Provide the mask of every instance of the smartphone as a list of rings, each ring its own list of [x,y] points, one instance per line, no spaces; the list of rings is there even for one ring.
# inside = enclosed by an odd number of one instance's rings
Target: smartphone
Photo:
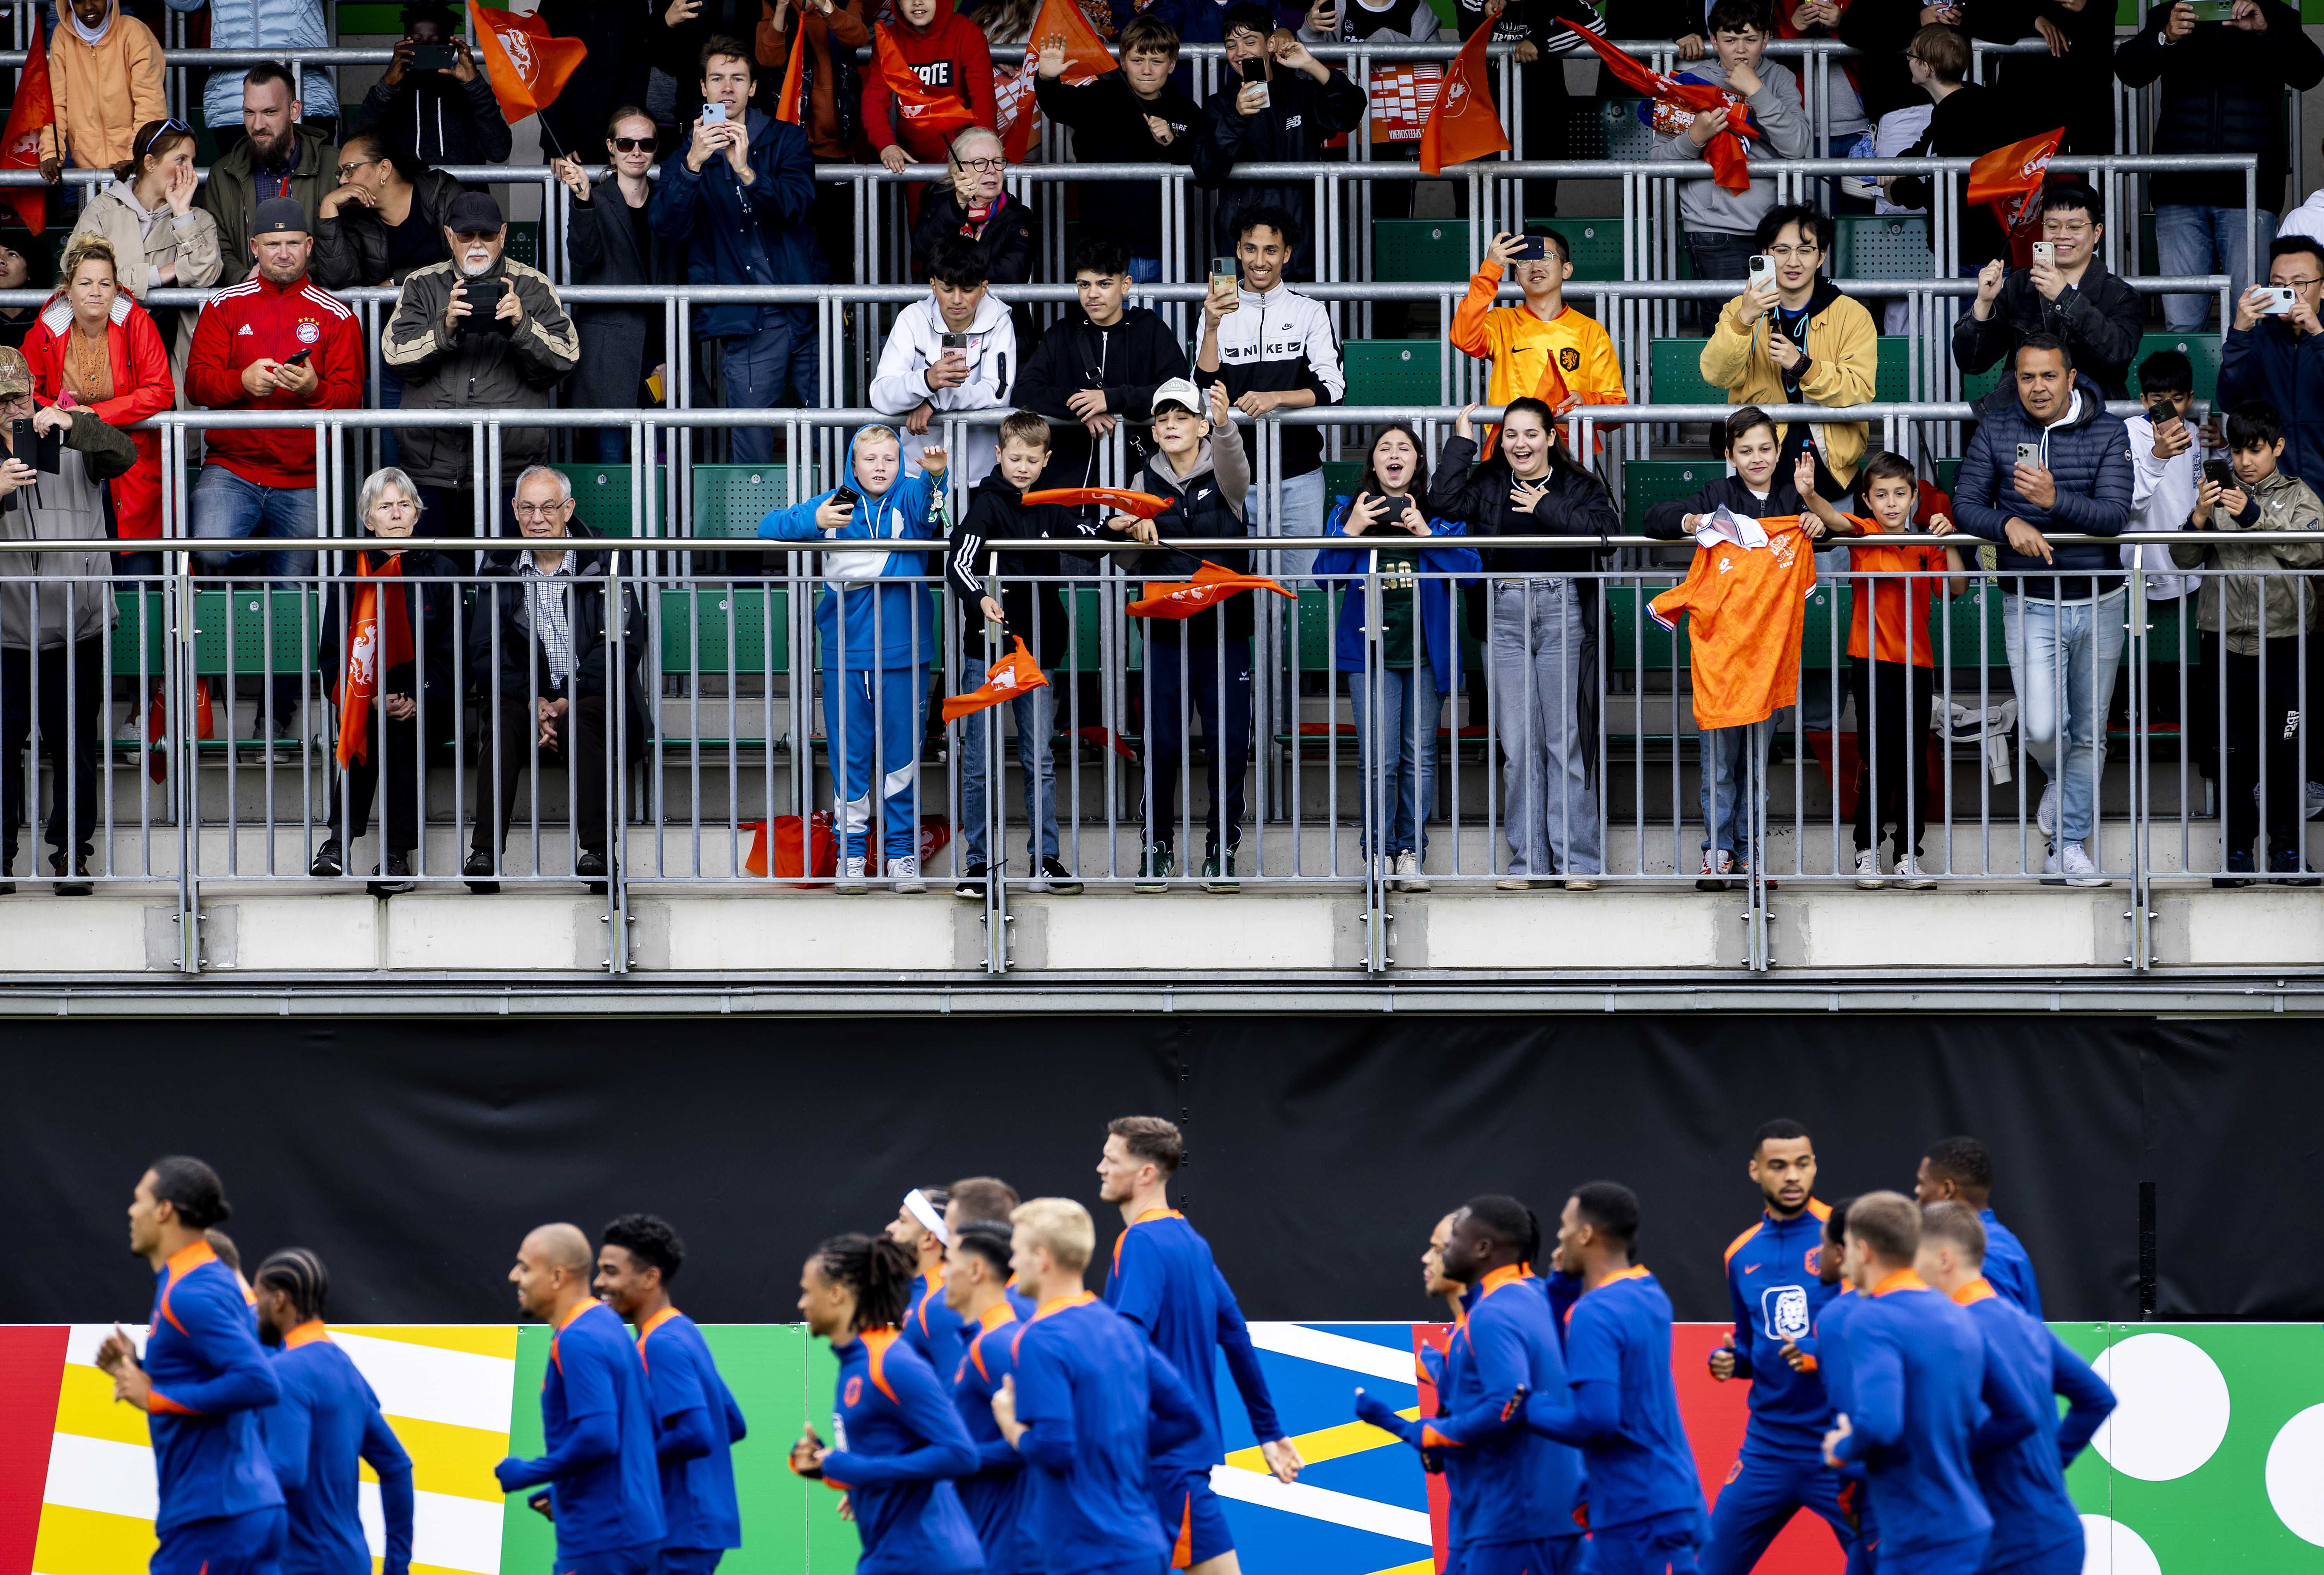
[[[1517,262],[1545,261],[1548,255],[1549,250],[1547,238],[1540,236],[1526,236],[1522,239],[1512,255],[1512,260]]]
[[[501,333],[510,332],[512,326],[496,320],[495,317],[502,295],[507,288],[507,281],[497,276],[481,279],[463,280],[464,295],[471,309],[466,323],[468,327]]]
[[[842,486],[835,491],[831,497],[831,501],[851,511],[861,502],[861,495],[850,487]]]
[[[1260,88],[1259,107],[1268,107],[1271,103],[1271,96],[1268,85],[1264,60],[1255,58],[1242,61],[1239,72],[1245,86],[1255,84]]]
[[[959,353],[964,356],[971,347],[972,336],[965,333],[946,332],[941,337],[941,348],[944,353]]]
[[[2147,412],[2151,424],[2156,427],[2166,421],[2179,419],[2175,404],[2167,399],[2154,401],[2149,407]]]
[[[60,468],[61,433],[44,435],[37,434],[32,418],[20,418],[12,422],[12,456],[22,460],[42,472],[56,474]]]
[[[457,50],[451,44],[416,45],[411,53],[410,69],[415,70],[447,71],[456,69],[457,62]]]
[[[2039,444],[2019,443],[2015,450],[2015,463],[2020,465],[2034,468],[2041,468],[2041,447]]]
[[[2031,256],[2034,261],[2054,265],[2054,244],[2047,242],[2034,242],[2031,246]]]
[[[727,121],[728,116],[725,106],[719,103],[706,103],[701,118],[703,122],[712,124],[722,124]]]
[[[1214,288],[1222,284],[1231,286],[1239,283],[1239,265],[1236,258],[1229,255],[1212,258],[1210,275]]]
[[[304,366],[312,355],[312,346],[301,348],[284,359],[283,364],[296,366]]]
[[[2191,7],[2196,22],[2227,22],[2232,18],[2234,12],[2233,0],[2193,0]]]
[[[2208,460],[2203,464],[2203,474],[2206,478],[2223,489],[2234,488],[2238,485],[2231,463],[2227,460]]]
[[[2290,315],[2296,299],[2294,290],[2290,287],[2264,286],[2265,297],[2259,309],[2261,315]]]
[[[1773,258],[1764,254],[1756,254],[1749,259],[1748,268],[1748,282],[1751,287],[1758,288],[1773,282],[1775,271]]]

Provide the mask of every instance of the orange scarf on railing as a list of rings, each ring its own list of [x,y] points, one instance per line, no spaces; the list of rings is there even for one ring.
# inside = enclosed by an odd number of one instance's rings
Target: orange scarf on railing
[[[355,592],[347,662],[340,695],[341,723],[335,757],[343,770],[355,760],[367,759],[369,715],[384,670],[412,662],[413,653],[407,596],[400,583],[378,584],[378,580],[400,581],[402,572],[401,554],[393,555],[376,571],[370,566],[367,555],[357,555],[357,575],[374,583],[361,585]]]

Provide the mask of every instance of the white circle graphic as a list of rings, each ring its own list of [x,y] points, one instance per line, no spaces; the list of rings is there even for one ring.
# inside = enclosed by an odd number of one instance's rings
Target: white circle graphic
[[[2177,1335],[2156,1332],[2135,1335],[2109,1347],[2091,1364],[2117,1396],[2118,1406],[2092,1439],[2092,1447],[2116,1469],[2147,1482],[2172,1480],[2195,1472],[2214,1455],[2227,1432],[2230,1413],[2229,1389],[2216,1363],[2201,1348]]]
[[[2085,1534],[2084,1575],[2162,1575],[2159,1561],[2143,1539],[2128,1526],[2104,1515],[2086,1515],[2080,1516]]]
[[[2324,1404],[2304,1409],[2288,1420],[2271,1443],[2265,1465],[2264,1480],[2271,1505],[2286,1527],[2301,1539],[2312,1544],[2324,1545]]]

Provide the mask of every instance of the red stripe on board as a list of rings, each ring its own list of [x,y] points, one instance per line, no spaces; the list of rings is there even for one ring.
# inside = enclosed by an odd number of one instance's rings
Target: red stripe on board
[[[1420,1414],[1425,1417],[1439,1414],[1441,1407],[1435,1385],[1428,1379],[1419,1359],[1423,1348],[1433,1349],[1440,1359],[1444,1356],[1453,1324],[1414,1324],[1412,1331]],[[1424,1478],[1431,1523],[1434,1567],[1439,1575],[1446,1570],[1449,1561],[1448,1543],[1449,1491],[1443,1473],[1426,1473]]]
[[[0,1571],[30,1570],[38,1533],[69,1331],[60,1326],[0,1326]]]
[[[1676,1323],[1674,1328],[1673,1371],[1683,1417],[1707,1502],[1714,1504],[1738,1454],[1748,1416],[1748,1384],[1736,1381],[1721,1384],[1709,1377],[1708,1356],[1733,1330],[1732,1324]],[[1796,1514],[1763,1556],[1758,1568],[1794,1575],[1840,1575],[1846,1562],[1834,1536],[1820,1518],[1805,1509]]]

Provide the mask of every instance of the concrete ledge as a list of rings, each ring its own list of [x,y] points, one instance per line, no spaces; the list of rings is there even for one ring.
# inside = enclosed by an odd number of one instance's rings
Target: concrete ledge
[[[0,973],[143,973],[149,970],[149,902],[107,897],[66,898],[23,893],[0,900]],[[169,966],[175,968],[174,904],[157,908],[162,929],[171,937]]]
[[[1665,890],[1628,893],[1602,889],[1595,892],[1545,891],[1403,896],[1390,899],[1392,964],[1441,971],[1496,970],[1705,968],[1739,963],[1746,950],[1740,897]]]
[[[2293,967],[2310,970],[2324,964],[2324,889],[2256,887],[2249,889],[2156,893],[2155,902],[2158,962],[2195,967]]]
[[[632,905],[633,961],[636,966],[737,972],[865,972],[889,974],[983,966],[981,926],[977,926],[973,958],[964,963],[959,927],[982,912],[934,889],[924,896],[900,897],[891,894],[843,898],[825,893],[640,898]]]
[[[1820,889],[1811,896],[1774,895],[1770,908],[1772,960],[1775,965],[1824,969],[1958,968],[1981,971],[2123,966],[2128,956],[2128,888],[2126,884],[2107,889],[2013,889],[1976,892]]]
[[[385,907],[383,952],[376,965],[394,970],[475,972],[604,970],[607,962],[604,899],[505,892],[484,898],[460,893],[413,892],[381,903],[367,898],[355,899]]]
[[[358,893],[294,898],[264,898],[244,902],[206,904],[203,910],[205,969],[269,972],[309,971],[371,971],[384,965],[382,954],[383,903]]]
[[[1092,894],[1046,901],[1040,964],[1050,971],[1106,973],[1282,971],[1328,971],[1361,965],[1361,900],[1337,895],[1248,892],[1235,895],[1193,892],[1120,896]]]

